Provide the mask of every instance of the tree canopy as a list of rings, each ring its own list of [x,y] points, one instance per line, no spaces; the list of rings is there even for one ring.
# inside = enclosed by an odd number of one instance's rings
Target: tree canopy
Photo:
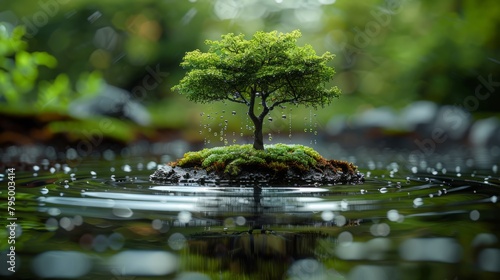
[[[297,39],[301,37],[300,31],[296,30],[289,33],[269,32],[256,32],[250,40],[246,40],[243,34],[236,35],[231,33],[222,36],[220,41],[206,40],[205,44],[209,46],[207,53],[197,50],[186,53],[180,66],[188,70],[183,79],[173,89],[187,96],[189,100],[204,103],[218,101],[229,101],[243,104],[248,107],[248,114],[255,126],[254,135],[254,148],[263,149],[262,127],[265,116],[276,107],[286,103],[316,107],[328,105],[334,98],[339,96],[340,90],[334,86],[329,86],[329,82],[335,73],[334,69],[326,64],[334,58],[332,53],[326,52],[319,57],[311,45],[297,46]],[[260,105],[261,111],[256,113],[256,105]]]

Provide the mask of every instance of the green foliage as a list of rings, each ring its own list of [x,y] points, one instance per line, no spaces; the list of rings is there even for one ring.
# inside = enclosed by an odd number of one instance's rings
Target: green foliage
[[[104,117],[99,117],[95,118],[92,118],[81,120],[53,121],[46,126],[52,133],[65,133],[77,139],[86,139],[90,132],[96,131],[96,128],[99,128],[98,133],[101,133],[103,137],[109,137],[110,139],[114,139],[125,142],[134,138],[137,128],[125,121],[114,118]],[[105,129],[101,129],[103,121],[107,124]]]
[[[273,145],[266,145],[266,150],[256,150],[250,145],[236,145],[206,149],[199,151],[186,153],[183,158],[173,164],[182,167],[193,167],[202,168],[208,171],[223,172],[234,176],[239,174],[243,167],[250,167],[277,173],[285,171],[289,168],[305,171],[316,166],[320,162],[325,160],[313,148],[300,145],[294,145],[277,144]]]
[[[325,105],[331,102],[332,98],[337,97],[340,92],[337,87],[325,87],[335,73],[334,69],[326,65],[335,56],[327,52],[319,57],[310,44],[300,47],[296,45],[297,40],[301,35],[300,31],[296,30],[289,33],[267,32],[256,32],[251,40],[246,40],[243,34],[237,35],[231,34],[223,35],[220,41],[207,40],[205,43],[210,47],[207,53],[196,50],[186,54],[181,66],[188,70],[186,75],[174,89],[196,102],[208,102],[226,100],[242,103],[248,103],[257,92],[264,101],[268,98],[273,102],[268,106],[272,108],[278,104],[289,102],[314,106]]]
[[[31,52],[27,51],[28,44],[22,39],[25,32],[24,28],[20,27],[16,27],[10,33],[5,26],[0,22],[0,106],[4,106],[10,110],[21,109],[25,112],[35,113],[38,112],[50,112],[67,113],[69,103],[73,99],[83,96],[89,96],[95,94],[99,89],[103,82],[100,74],[96,72],[80,74],[74,90],[69,76],[63,73],[56,76],[54,80],[39,80],[39,75],[40,67],[54,68],[57,64],[57,60],[51,55],[45,52]]]

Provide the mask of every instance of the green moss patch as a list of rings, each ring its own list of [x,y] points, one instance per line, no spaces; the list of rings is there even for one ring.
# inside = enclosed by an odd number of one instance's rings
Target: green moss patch
[[[228,176],[236,176],[245,171],[250,171],[271,174],[278,174],[287,173],[289,169],[295,173],[306,172],[310,170],[321,171],[327,169],[335,172],[340,171],[344,173],[354,173],[357,167],[350,163],[344,161],[328,160],[324,158],[312,148],[301,145],[297,145],[276,144],[274,145],[266,145],[264,150],[256,150],[250,145],[235,145],[205,149],[198,151],[185,153],[184,157],[170,164],[173,167],[178,166],[184,168],[190,168],[203,169],[207,171]]]

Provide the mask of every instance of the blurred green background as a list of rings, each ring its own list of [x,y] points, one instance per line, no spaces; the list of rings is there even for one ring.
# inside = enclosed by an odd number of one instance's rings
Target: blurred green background
[[[341,0],[216,0],[155,1],[151,0],[122,1],[90,0],[19,0],[0,2],[0,85],[1,145],[26,144],[33,142],[66,143],[97,134],[121,143],[128,143],[139,140],[156,141],[178,138],[196,142],[207,141],[207,135],[213,138],[213,143],[239,142],[239,137],[251,134],[243,108],[230,104],[194,104],[169,89],[182,78],[184,71],[179,65],[185,52],[205,48],[204,39],[216,39],[229,32],[251,35],[258,30],[288,32],[299,28],[303,35],[299,44],[311,43],[319,54],[329,51],[337,55],[332,64],[337,72],[334,82],[344,94],[329,107],[313,112],[307,108],[291,107],[275,113],[274,121],[267,128],[275,135],[317,130],[334,117],[342,115],[351,118],[372,108],[387,107],[397,111],[418,100],[462,106],[476,118],[499,115],[500,95],[495,90],[500,82],[499,30],[500,24],[500,7],[496,0],[475,1],[469,0],[422,1],[412,0],[369,0],[363,1]],[[22,37],[16,26],[24,26],[26,32]]]

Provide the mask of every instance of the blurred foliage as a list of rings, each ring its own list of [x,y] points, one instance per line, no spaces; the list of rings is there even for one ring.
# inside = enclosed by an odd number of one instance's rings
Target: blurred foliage
[[[55,68],[57,61],[53,56],[45,52],[30,52],[26,51],[28,45],[22,39],[25,32],[23,27],[16,27],[11,31],[7,30],[5,25],[0,24],[0,97],[1,105],[4,110],[17,110],[29,114],[47,112],[67,113],[70,101],[79,96],[87,96],[95,94],[100,87],[102,82],[100,75],[96,72],[82,74],[77,78],[75,91],[67,74],[62,73],[57,75],[52,81],[44,80],[38,80],[40,70],[39,67]]]
[[[2,76],[2,110],[6,110],[5,102],[20,104],[27,102],[39,110],[50,110],[42,105],[55,96],[60,100],[51,110],[64,110],[68,99],[78,92],[78,86],[71,93],[61,94],[64,88],[74,87],[82,73],[99,71],[106,83],[130,91],[132,96],[151,110],[154,127],[189,127],[188,135],[199,135],[190,131],[199,129],[192,123],[199,123],[201,118],[199,112],[207,109],[206,105],[188,104],[169,90],[185,75],[179,64],[186,51],[205,48],[202,41],[219,39],[223,33],[252,34],[259,30],[289,32],[299,28],[303,35],[298,45],[310,44],[320,53],[328,51],[338,56],[332,63],[337,73],[333,81],[345,95],[327,108],[317,111],[318,122],[324,123],[333,116],[340,114],[352,115],[373,107],[388,106],[399,109],[416,100],[429,100],[442,104],[465,105],[476,93],[476,87],[482,86],[481,93],[488,97],[469,106],[477,116],[499,112],[496,106],[500,101],[500,96],[495,92],[500,76],[499,41],[500,7],[495,0],[485,0],[479,5],[473,0],[420,1],[414,0],[369,0],[361,2],[345,0],[281,1],[256,0],[252,1],[218,0],[161,1],[147,0],[130,1],[74,0],[21,0],[0,2],[0,21],[4,23],[9,34],[15,26],[24,25],[27,33],[22,42],[16,30],[19,55],[7,54],[6,44],[2,43],[2,56],[16,62],[16,71],[25,71],[23,79]],[[310,114],[308,109],[293,108],[294,119],[299,120]],[[244,115],[238,115],[234,118],[236,129],[246,121]],[[294,130],[303,129],[304,122],[296,121],[292,124]],[[219,111],[227,105],[209,105],[215,111]],[[9,106],[9,110],[21,110],[19,106]]]

